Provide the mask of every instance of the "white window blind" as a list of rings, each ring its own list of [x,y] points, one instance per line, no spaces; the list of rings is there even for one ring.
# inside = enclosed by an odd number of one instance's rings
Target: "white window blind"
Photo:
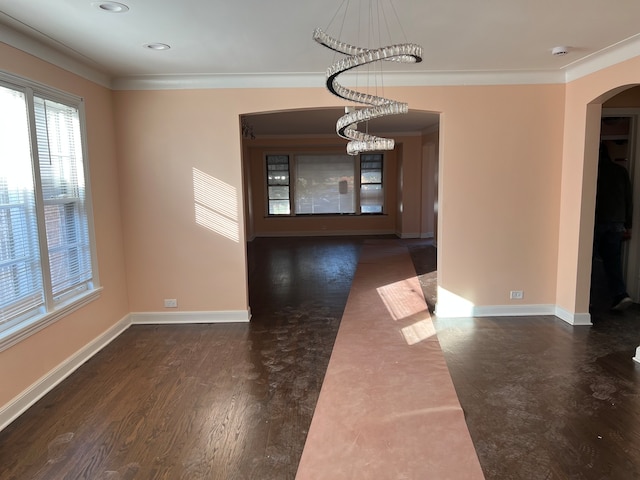
[[[50,271],[53,297],[57,299],[72,290],[85,289],[84,282],[91,280],[91,262],[90,247],[85,206],[85,187],[79,121],[77,109],[62,104],[36,97],[34,102],[39,161]]]
[[[0,331],[11,326],[18,320],[30,313],[35,313],[44,306],[44,294],[42,286],[34,189],[26,99],[23,92],[0,87]]]
[[[84,292],[94,288],[93,245],[88,216],[80,112],[76,102],[49,98],[49,94],[41,95],[25,80],[25,86],[0,83],[0,347],[7,344],[8,335],[17,335],[23,327],[32,329],[36,322],[43,322],[50,318],[57,318],[74,302],[82,300]]]

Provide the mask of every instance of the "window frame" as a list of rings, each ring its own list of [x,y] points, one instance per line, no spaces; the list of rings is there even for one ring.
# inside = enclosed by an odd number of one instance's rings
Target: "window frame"
[[[354,178],[353,182],[354,196],[354,213],[296,213],[296,205],[297,163],[300,156],[329,156],[342,155],[343,151],[325,151],[317,152],[309,151],[284,153],[280,152],[265,152],[263,160],[264,178],[263,183],[265,190],[264,196],[265,202],[264,214],[266,218],[325,216],[382,216],[387,214],[385,182],[387,178],[385,171],[387,164],[384,153],[380,152],[372,153],[380,156],[381,166],[380,170],[382,197],[381,212],[362,212],[361,198],[362,194],[362,185],[374,183],[361,181],[362,155],[371,155],[371,153],[365,153],[354,156]],[[269,174],[269,157],[284,157],[288,157],[289,175],[289,214],[276,214],[270,213]]]
[[[100,297],[102,289],[99,278],[91,189],[85,109],[85,103],[83,98],[59,90],[7,72],[0,71],[0,86],[24,93],[27,111],[28,133],[34,182],[35,205],[40,267],[42,277],[43,307],[9,320],[0,328],[0,352],[7,349],[87,304]],[[35,107],[34,97],[62,104],[77,110],[80,136],[84,186],[84,207],[89,247],[89,257],[91,265],[91,279],[82,282],[85,287],[79,286],[63,293],[54,298],[51,283],[47,236],[45,223],[44,208],[52,201],[43,199],[43,186],[41,180],[38,151],[38,145],[35,128]],[[46,256],[41,253],[47,251]]]

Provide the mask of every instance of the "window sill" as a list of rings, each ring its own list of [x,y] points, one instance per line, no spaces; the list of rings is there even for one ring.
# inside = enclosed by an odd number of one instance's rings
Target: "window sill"
[[[58,305],[56,309],[47,313],[35,316],[1,333],[0,334],[0,352],[13,346],[25,339],[78,309],[86,305],[100,297],[102,290],[102,286],[84,293]]]

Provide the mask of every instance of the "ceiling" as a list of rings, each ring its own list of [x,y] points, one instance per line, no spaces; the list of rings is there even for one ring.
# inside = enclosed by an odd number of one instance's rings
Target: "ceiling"
[[[127,79],[192,79],[214,78],[229,85],[291,86],[295,82],[321,86],[326,68],[336,59],[336,54],[312,41],[313,30],[318,26],[341,40],[363,47],[383,46],[364,44],[361,39],[370,15],[369,4],[377,4],[379,0],[119,0],[130,8],[125,13],[111,13],[99,8],[99,3],[91,0],[0,0],[0,40],[29,51],[25,37],[103,76],[110,85],[126,84]],[[388,0],[380,0],[373,16],[380,28],[383,43],[417,43],[423,47],[423,62],[413,65],[385,66],[385,75],[395,84],[446,82],[453,78],[461,84],[482,75],[496,77],[532,75],[552,81],[566,78],[566,72],[599,58],[630,50],[636,56],[640,51],[640,0],[537,0],[395,0],[392,9]],[[422,130],[435,120],[431,115],[401,128]],[[149,43],[165,43],[172,48],[161,51],[145,48]],[[551,55],[555,46],[569,47],[565,56]],[[256,121],[256,125],[262,121],[274,131],[273,120],[265,117]],[[397,127],[383,125],[390,132]]]
[[[344,108],[322,108],[309,111],[297,111],[274,112],[250,115],[245,117],[248,124],[257,137],[274,137],[283,135],[292,136],[307,136],[336,135],[335,126],[338,118],[345,114]],[[439,114],[410,110],[408,114],[385,117],[370,121],[367,132],[374,134],[416,134],[427,131],[435,127],[439,121]],[[364,131],[364,126],[358,129]]]

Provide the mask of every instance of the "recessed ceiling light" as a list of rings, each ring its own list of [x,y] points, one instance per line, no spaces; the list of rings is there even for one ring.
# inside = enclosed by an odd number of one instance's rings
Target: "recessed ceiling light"
[[[105,2],[96,2],[92,5],[94,5],[101,10],[111,13],[123,13],[128,11],[129,7],[124,4],[116,2],[107,1]]]
[[[145,48],[153,50],[159,50],[157,51],[163,50],[167,50],[171,48],[170,45],[162,43],[151,43],[143,45]]]

